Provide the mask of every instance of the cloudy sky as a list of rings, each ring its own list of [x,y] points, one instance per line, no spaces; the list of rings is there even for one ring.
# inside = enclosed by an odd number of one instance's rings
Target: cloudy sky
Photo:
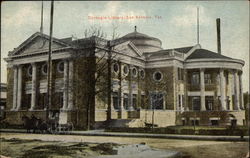
[[[245,84],[244,91],[248,91],[249,81],[249,3],[246,1],[225,1],[221,2],[217,1],[208,2],[190,1],[181,2],[173,1],[164,2],[160,1],[157,2],[143,1],[134,2],[130,1],[121,1],[111,2],[113,1],[100,2],[96,1],[92,2],[83,1],[67,2],[56,1],[54,13],[54,36],[58,38],[71,37],[72,35],[81,39],[84,35],[84,30],[93,25],[101,26],[106,34],[110,35],[112,31],[112,26],[118,26],[117,32],[122,36],[134,30],[134,26],[137,25],[137,31],[161,39],[165,49],[170,48],[189,46],[196,44],[196,8],[199,7],[200,13],[200,43],[203,48],[216,52],[217,48],[216,41],[216,18],[221,18],[222,54],[231,57],[245,60],[243,81]],[[3,60],[7,55],[8,51],[12,50],[34,33],[40,30],[40,22],[41,2],[21,2],[15,1],[11,2],[4,1],[1,5],[1,82],[6,82],[6,64]],[[46,1],[44,4],[44,33],[49,34],[49,25],[50,3]],[[93,17],[113,17],[113,16],[125,18],[139,16],[149,18],[119,19],[104,19],[102,20],[90,18]]]

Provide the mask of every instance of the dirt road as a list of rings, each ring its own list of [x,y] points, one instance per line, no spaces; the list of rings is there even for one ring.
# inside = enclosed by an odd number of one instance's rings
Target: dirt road
[[[9,139],[16,138],[20,139],[29,140],[38,139],[44,141],[59,141],[65,143],[80,142],[101,143],[105,143],[109,142],[121,144],[138,144],[143,142],[153,148],[160,149],[164,149],[178,151],[182,152],[186,157],[201,158],[241,158],[245,157],[248,151],[248,142],[233,142],[211,141],[204,141],[184,140],[166,139],[144,138],[139,138],[117,137],[90,136],[57,135],[43,134],[22,134],[6,133],[2,133],[1,138]]]

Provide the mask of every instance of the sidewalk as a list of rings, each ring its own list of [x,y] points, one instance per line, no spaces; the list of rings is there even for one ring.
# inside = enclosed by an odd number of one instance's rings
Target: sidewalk
[[[219,136],[199,135],[185,135],[165,134],[159,134],[139,133],[135,133],[115,132],[104,132],[104,130],[93,130],[89,131],[74,131],[63,133],[57,133],[59,134],[70,135],[74,135],[93,136],[100,136],[119,137],[127,137],[146,138],[155,138],[172,139],[176,139],[195,140],[205,140],[224,141],[249,141],[249,136],[244,136],[244,138],[242,138],[239,136]],[[22,129],[0,129],[0,132],[11,133],[26,133],[26,130]]]

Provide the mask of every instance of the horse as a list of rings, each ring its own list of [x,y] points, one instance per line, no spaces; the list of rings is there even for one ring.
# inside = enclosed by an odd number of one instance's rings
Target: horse
[[[27,117],[29,116],[24,115],[23,117],[22,115],[22,119],[24,127],[25,128],[27,129],[27,133],[31,132],[32,129],[33,131],[34,134],[37,129],[38,129],[39,125],[39,119],[37,119],[33,114],[31,118]]]
[[[37,129],[40,130],[41,133],[45,133],[48,132],[48,125],[49,127],[48,123],[47,123],[41,119],[40,118],[36,119],[38,120],[38,124]]]
[[[31,133],[29,132],[33,129],[34,131],[34,126],[32,121],[28,116],[24,115],[25,116],[22,116],[23,125],[24,127],[27,131],[27,133]]]

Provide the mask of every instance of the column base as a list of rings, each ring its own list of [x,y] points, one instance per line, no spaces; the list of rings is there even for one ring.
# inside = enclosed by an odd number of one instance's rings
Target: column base
[[[13,108],[11,109],[9,110],[11,111],[16,111],[18,110]]]
[[[130,106],[127,111],[134,111],[135,110],[133,106]]]
[[[34,111],[34,108],[30,108],[29,111]]]
[[[60,111],[61,112],[65,112],[69,110],[65,108],[61,108]]]

